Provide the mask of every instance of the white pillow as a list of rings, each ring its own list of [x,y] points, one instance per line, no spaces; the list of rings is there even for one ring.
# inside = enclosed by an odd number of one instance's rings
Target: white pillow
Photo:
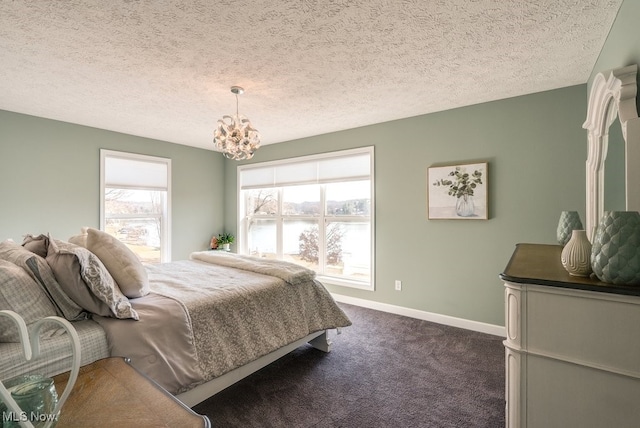
[[[149,294],[150,290],[148,278],[146,270],[136,255],[123,243],[116,238],[100,230],[89,228],[87,232],[87,244],[86,248],[99,258],[112,276],[123,294],[129,298],[135,298],[144,296]]]

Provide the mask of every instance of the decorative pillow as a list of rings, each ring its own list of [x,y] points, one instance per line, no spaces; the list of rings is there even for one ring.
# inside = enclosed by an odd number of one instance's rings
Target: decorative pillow
[[[60,285],[56,280],[52,271],[46,260],[36,255],[26,260],[26,266],[35,278],[44,288],[48,293],[54,304],[59,310],[64,318],[70,321],[76,321],[88,319],[89,315],[83,308],[78,305],[65,293]]]
[[[23,247],[31,252],[35,253],[41,257],[45,259],[47,253],[48,247],[49,239],[48,235],[41,234],[37,236],[34,236],[30,234],[26,234],[24,238],[22,245]]]
[[[44,291],[57,310],[57,314],[71,321],[86,319],[89,315],[69,297],[63,290],[56,280],[50,268],[45,259],[15,243],[4,242],[0,244],[0,258],[13,263],[27,272],[37,283],[41,285]]]
[[[138,315],[126,297],[120,291],[109,273],[97,256],[86,249],[71,243],[50,239],[49,246],[46,260],[64,291],[79,305],[92,313],[104,316],[114,316],[118,318],[130,318],[138,320]]]
[[[148,278],[146,270],[136,255],[121,241],[105,232],[90,227],[87,232],[87,244],[86,248],[97,256],[102,262],[115,280],[122,293],[130,298],[137,298],[149,294],[150,290]]]
[[[81,228],[81,232],[79,235],[75,235],[69,238],[68,242],[82,247],[87,248],[87,232],[89,228],[87,227],[83,227]]]
[[[0,259],[0,310],[11,310],[22,316],[28,327],[40,319],[49,316],[56,316],[56,310],[42,289],[25,270],[8,261]],[[0,342],[20,342],[17,328],[12,320],[3,316],[0,320]],[[53,325],[43,325],[41,332],[41,337],[50,337],[59,329]]]

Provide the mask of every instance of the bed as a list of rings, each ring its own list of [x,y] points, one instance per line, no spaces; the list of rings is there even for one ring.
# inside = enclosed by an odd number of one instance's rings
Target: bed
[[[27,235],[22,245],[8,241],[0,242],[0,309],[14,310],[24,317],[27,325],[52,314],[64,317],[73,323],[80,337],[83,365],[112,355],[130,358],[133,365],[189,406],[195,405],[305,343],[327,352],[331,349],[327,331],[349,326],[351,322],[310,270],[293,264],[214,251],[194,252],[188,260],[145,266],[120,242],[103,232],[86,228],[82,234],[63,241],[44,235]],[[0,321],[0,379],[6,379],[25,372],[36,372],[51,376],[69,370],[71,351],[65,337],[55,326],[41,334],[42,350],[47,357],[37,361],[24,362],[15,335]]]

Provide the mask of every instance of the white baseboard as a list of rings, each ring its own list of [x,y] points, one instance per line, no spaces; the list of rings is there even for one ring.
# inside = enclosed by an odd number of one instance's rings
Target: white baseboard
[[[381,311],[423,320],[465,329],[502,337],[506,337],[506,332],[505,327],[491,324],[444,315],[383,303],[331,293],[335,301]]]

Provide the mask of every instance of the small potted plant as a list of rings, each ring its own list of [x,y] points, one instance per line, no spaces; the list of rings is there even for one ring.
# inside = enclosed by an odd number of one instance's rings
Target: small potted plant
[[[230,244],[233,244],[235,237],[231,234],[228,233],[218,234],[217,240],[218,248],[223,247],[221,248],[225,251],[230,251]]]

